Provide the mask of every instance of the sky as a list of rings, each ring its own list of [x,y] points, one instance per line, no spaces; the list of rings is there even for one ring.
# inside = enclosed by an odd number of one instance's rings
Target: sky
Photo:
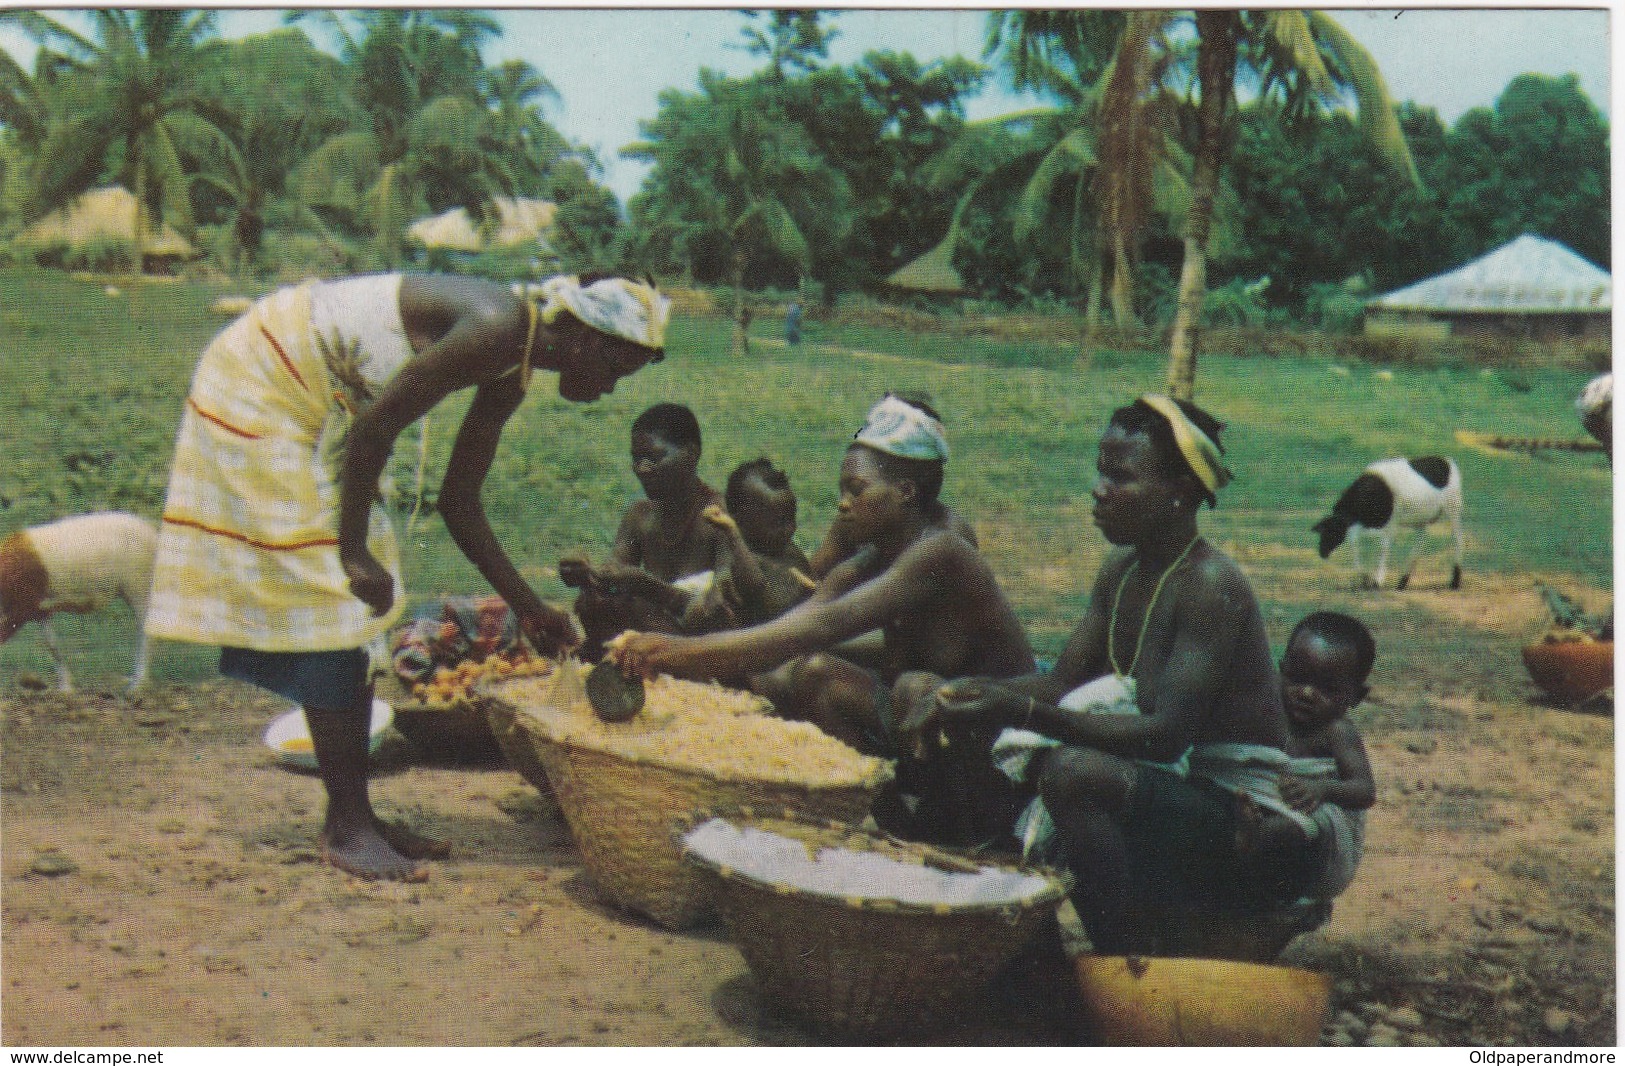
[[[604,166],[603,180],[625,203],[647,172],[644,164],[618,157],[619,149],[639,139],[638,122],[655,116],[661,89],[693,90],[702,66],[739,76],[760,68],[763,60],[739,48],[744,20],[735,9],[665,8],[495,10],[505,34],[484,51],[488,64],[516,57],[528,61],[557,87],[561,98],[545,108],[550,121],[570,139],[595,148]],[[1500,9],[1363,8],[1339,10],[1335,16],[1376,58],[1394,98],[1433,107],[1448,125],[1472,107],[1489,105],[1518,73],[1576,74],[1584,91],[1605,114],[1611,114],[1609,9]],[[846,66],[872,50],[907,51],[923,62],[955,54],[979,59],[987,20],[985,10],[906,8],[846,9],[830,22],[837,31],[827,62]],[[993,82],[966,106],[970,118],[990,117],[1037,103]],[[234,38],[280,26],[280,11],[241,9],[222,11],[222,35]],[[13,31],[0,30],[0,43],[27,65],[33,46]],[[329,44],[317,24],[306,23],[317,44]]]

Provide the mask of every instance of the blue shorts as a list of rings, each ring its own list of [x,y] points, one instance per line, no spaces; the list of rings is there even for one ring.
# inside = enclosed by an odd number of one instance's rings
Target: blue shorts
[[[222,650],[219,670],[224,676],[254,684],[307,708],[332,711],[368,710],[370,662],[367,652],[359,648],[334,651],[300,652],[271,652],[225,646]]]

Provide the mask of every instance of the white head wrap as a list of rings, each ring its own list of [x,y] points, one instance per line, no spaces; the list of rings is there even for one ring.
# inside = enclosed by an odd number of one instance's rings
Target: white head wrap
[[[537,284],[516,283],[513,290],[523,298],[540,302],[539,317],[542,323],[551,324],[562,310],[567,310],[584,323],[597,330],[649,348],[663,348],[672,303],[650,285],[621,278],[606,278],[583,287],[576,276],[559,275]]]
[[[889,393],[868,412],[865,426],[855,435],[855,441],[887,454],[910,459],[945,461],[949,458],[949,449],[942,423],[915,406]]]

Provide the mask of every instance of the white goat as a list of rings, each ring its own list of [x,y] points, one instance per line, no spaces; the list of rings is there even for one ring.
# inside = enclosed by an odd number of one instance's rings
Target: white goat
[[[0,541],[0,644],[5,642],[30,621],[38,621],[46,645],[56,664],[60,691],[72,691],[72,680],[50,622],[55,612],[85,613],[100,610],[115,598],[122,599],[134,613],[139,635],[129,687],[133,689],[145,681],[148,667],[148,642],[144,626],[158,536],[153,524],[133,514],[102,512],[67,518],[13,533]]]
[[[1335,503],[1331,514],[1311,528],[1320,535],[1319,555],[1324,559],[1349,536],[1353,539],[1360,585],[1380,589],[1385,581],[1389,554],[1399,526],[1413,531],[1401,560],[1398,590],[1406,588],[1414,568],[1416,550],[1424,528],[1441,519],[1449,519],[1454,541],[1454,564],[1449,587],[1460,588],[1464,541],[1462,521],[1462,490],[1459,470],[1454,461],[1436,455],[1412,459],[1396,458],[1370,464]],[[1378,555],[1374,571],[1366,567],[1363,541],[1371,537],[1378,539]]]

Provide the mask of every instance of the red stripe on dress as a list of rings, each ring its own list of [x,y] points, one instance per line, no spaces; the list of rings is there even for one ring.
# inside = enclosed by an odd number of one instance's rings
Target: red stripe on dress
[[[259,329],[262,334],[271,345],[287,370],[301,386],[308,391],[309,387],[303,380],[290,359],[276,339],[264,325],[260,325]]]
[[[284,544],[275,544],[254,539],[233,531],[209,526],[195,520],[176,518],[165,514],[162,521],[168,524],[196,529],[203,532],[236,540],[254,547],[270,551],[285,551],[298,550],[311,547],[324,547],[337,546],[338,538],[321,538]]]
[[[261,439],[263,435],[250,432],[230,424],[217,416],[205,410],[189,397],[188,406],[201,417],[236,435],[253,440]]]

